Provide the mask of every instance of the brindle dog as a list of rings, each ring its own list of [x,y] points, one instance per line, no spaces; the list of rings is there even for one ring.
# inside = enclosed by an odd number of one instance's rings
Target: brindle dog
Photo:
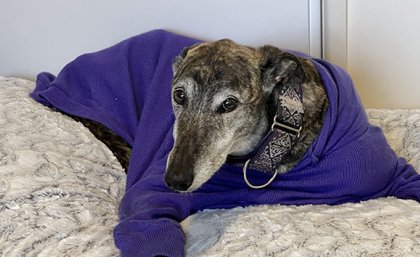
[[[280,86],[293,76],[301,76],[303,96],[305,111],[301,135],[291,152],[284,158],[279,169],[280,174],[286,172],[295,166],[318,135],[322,126],[323,119],[328,107],[328,98],[315,67],[309,59],[301,58],[272,46],[255,48],[239,45],[227,39],[199,44],[187,48],[174,60],[173,67],[174,75],[172,84],[173,110],[176,117],[173,132],[175,142],[168,159],[164,180],[168,187],[179,192],[190,192],[197,189],[210,178],[222,165],[229,155],[243,155],[252,151],[267,132],[275,115],[277,102],[273,89]],[[131,149],[123,140],[99,124],[81,120],[89,129],[112,150],[123,166],[127,167]],[[303,73],[293,72],[298,68],[303,68]]]

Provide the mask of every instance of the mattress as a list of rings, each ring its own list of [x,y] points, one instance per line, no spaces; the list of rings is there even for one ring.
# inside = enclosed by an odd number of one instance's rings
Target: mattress
[[[81,124],[32,100],[28,94],[34,89],[34,83],[25,79],[0,77],[0,256],[120,256],[113,244],[112,231],[117,222],[118,204],[124,192],[125,182],[125,173],[112,153]],[[181,223],[186,235],[186,256],[420,256],[420,203],[410,200],[402,200],[394,198],[381,198],[359,203],[334,206],[322,205],[289,206],[273,205],[242,207],[225,210],[205,210],[189,217]],[[368,110],[370,121],[383,129],[388,141],[398,155],[405,157],[416,169],[420,171],[420,110]]]

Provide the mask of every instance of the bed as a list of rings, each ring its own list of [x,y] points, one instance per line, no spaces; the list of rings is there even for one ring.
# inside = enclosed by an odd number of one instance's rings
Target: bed
[[[25,79],[0,77],[0,256],[120,256],[113,243],[112,231],[117,222],[118,203],[124,192],[126,174],[108,148],[98,140],[81,124],[62,114],[39,104],[29,97],[29,92],[33,90],[34,83]],[[186,256],[420,256],[420,202],[390,198],[381,198],[359,203],[334,206],[320,205],[290,206],[273,205],[219,210],[206,210],[190,216],[181,223],[186,235]],[[382,128],[393,149],[420,171],[420,110],[368,110],[370,121]]]

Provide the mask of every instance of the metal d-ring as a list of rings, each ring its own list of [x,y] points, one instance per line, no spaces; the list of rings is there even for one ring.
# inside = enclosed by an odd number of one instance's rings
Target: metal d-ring
[[[278,172],[277,168],[274,174],[267,183],[266,183],[262,185],[252,185],[249,181],[247,177],[247,168],[250,161],[250,158],[249,161],[248,159],[243,167],[243,176],[245,181],[248,186],[254,189],[260,189],[264,188],[273,182],[276,177],[278,173]]]

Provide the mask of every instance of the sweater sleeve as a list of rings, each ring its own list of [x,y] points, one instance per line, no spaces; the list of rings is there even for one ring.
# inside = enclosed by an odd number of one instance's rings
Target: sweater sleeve
[[[179,223],[191,213],[191,196],[188,194],[183,194],[171,191],[164,186],[161,174],[157,173],[143,178],[131,187],[126,193],[121,203],[119,212],[120,218],[120,223],[114,228],[114,239],[116,246],[120,249],[122,257],[153,256],[168,256],[173,257],[184,256],[184,245],[185,241],[184,234]]]
[[[119,223],[117,227],[114,230],[114,238],[116,246],[120,249],[121,255],[123,257],[171,256],[172,257],[184,256],[184,243],[185,241],[184,234],[178,222],[167,218],[162,218],[154,220],[142,219],[140,214],[136,217],[131,217]]]

